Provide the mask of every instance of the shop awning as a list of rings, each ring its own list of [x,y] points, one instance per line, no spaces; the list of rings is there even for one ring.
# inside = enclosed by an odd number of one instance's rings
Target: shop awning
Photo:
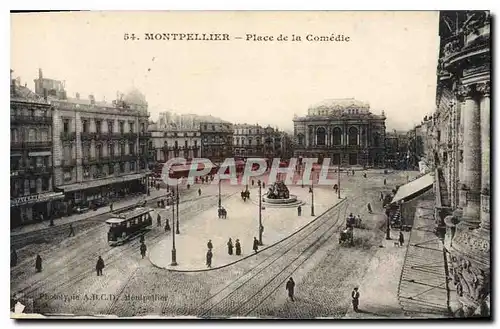
[[[139,174],[131,174],[123,176],[106,178],[107,179],[102,179],[86,182],[67,185],[62,186],[58,186],[57,188],[63,190],[65,193],[70,192],[92,188],[118,183],[140,179],[146,177],[147,173],[141,173]]]
[[[407,199],[412,198],[426,191],[431,188],[434,182],[434,176],[430,173],[427,174],[416,179],[400,187],[396,193],[391,203],[392,204],[396,203],[403,200],[403,201]]]

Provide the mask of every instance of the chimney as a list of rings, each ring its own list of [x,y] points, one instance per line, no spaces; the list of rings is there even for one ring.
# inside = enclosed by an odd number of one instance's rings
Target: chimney
[[[80,95],[77,91],[75,96],[77,100],[80,100]]]

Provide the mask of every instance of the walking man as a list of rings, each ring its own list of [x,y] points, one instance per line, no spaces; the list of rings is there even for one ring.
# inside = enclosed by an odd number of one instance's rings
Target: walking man
[[[208,268],[211,268],[212,266],[212,259],[213,255],[211,249],[208,249],[206,256],[206,264]]]
[[[239,239],[236,239],[235,246],[235,251],[237,256],[240,256],[241,254],[241,245]]]
[[[295,283],[292,277],[290,277],[290,278],[286,284],[286,290],[288,291],[288,295],[292,302],[294,302],[294,291]]]
[[[168,219],[166,219],[165,232],[169,232],[170,230],[169,222]]]
[[[360,295],[358,289],[358,287],[355,287],[351,294],[352,298],[353,311],[358,312],[359,301]]]
[[[385,186],[386,184],[386,179],[384,177],[384,182],[383,182]]]
[[[400,230],[399,236],[399,240],[400,246],[403,246],[404,244],[404,236],[402,232]]]
[[[227,244],[228,249],[228,253],[229,255],[233,255],[233,245],[232,240],[230,237],[229,240]]]
[[[69,226],[70,231],[68,237],[75,236],[74,228],[73,227],[71,222]]]
[[[143,260],[146,254],[147,248],[144,242],[142,242],[140,248],[140,250],[141,254]]]
[[[367,205],[368,212],[371,214],[372,214],[372,210],[371,205],[369,202]]]
[[[102,276],[103,274],[103,268],[105,267],[104,262],[101,256],[99,256],[96,264],[96,268],[97,276]]]
[[[207,248],[210,250],[214,249],[213,248],[213,245],[211,240],[209,240],[207,244]]]
[[[161,227],[161,216],[158,212],[157,217],[157,227]]]
[[[201,188],[199,188],[198,191],[198,195],[201,196]]]
[[[254,237],[253,244],[253,249],[256,254],[258,251],[258,239],[257,241],[256,237]]]
[[[38,254],[36,257],[35,267],[37,272],[41,272],[42,270],[42,259],[40,255]]]
[[[110,203],[110,212],[113,212],[113,203]]]
[[[297,209],[298,213],[298,216],[301,216],[302,209],[300,205],[299,205]]]

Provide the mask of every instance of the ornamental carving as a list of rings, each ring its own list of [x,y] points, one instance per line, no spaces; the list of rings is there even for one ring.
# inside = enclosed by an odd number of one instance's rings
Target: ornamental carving
[[[469,248],[472,252],[479,253],[490,253],[490,241],[479,237],[479,236],[474,235],[469,231],[462,231],[455,236],[453,243],[455,244],[459,244],[464,247]]]
[[[485,82],[476,84],[476,90],[481,94],[486,97],[489,97],[490,93],[490,81]]]
[[[457,96],[462,99],[469,99],[473,97],[475,90],[472,85],[466,85],[468,86],[461,85],[457,88],[456,92]]]
[[[484,270],[472,265],[468,259],[460,256],[453,256],[451,260],[450,273],[458,295],[466,300],[473,301],[475,305],[464,305],[465,316],[470,316],[475,310],[478,307],[482,304],[484,299],[490,294],[490,280],[489,275]]]

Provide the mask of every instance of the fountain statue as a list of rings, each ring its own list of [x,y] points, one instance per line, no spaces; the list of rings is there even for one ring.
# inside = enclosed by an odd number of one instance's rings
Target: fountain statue
[[[267,198],[272,199],[288,199],[290,196],[289,191],[284,182],[282,181],[278,181],[271,185],[267,194]]]

